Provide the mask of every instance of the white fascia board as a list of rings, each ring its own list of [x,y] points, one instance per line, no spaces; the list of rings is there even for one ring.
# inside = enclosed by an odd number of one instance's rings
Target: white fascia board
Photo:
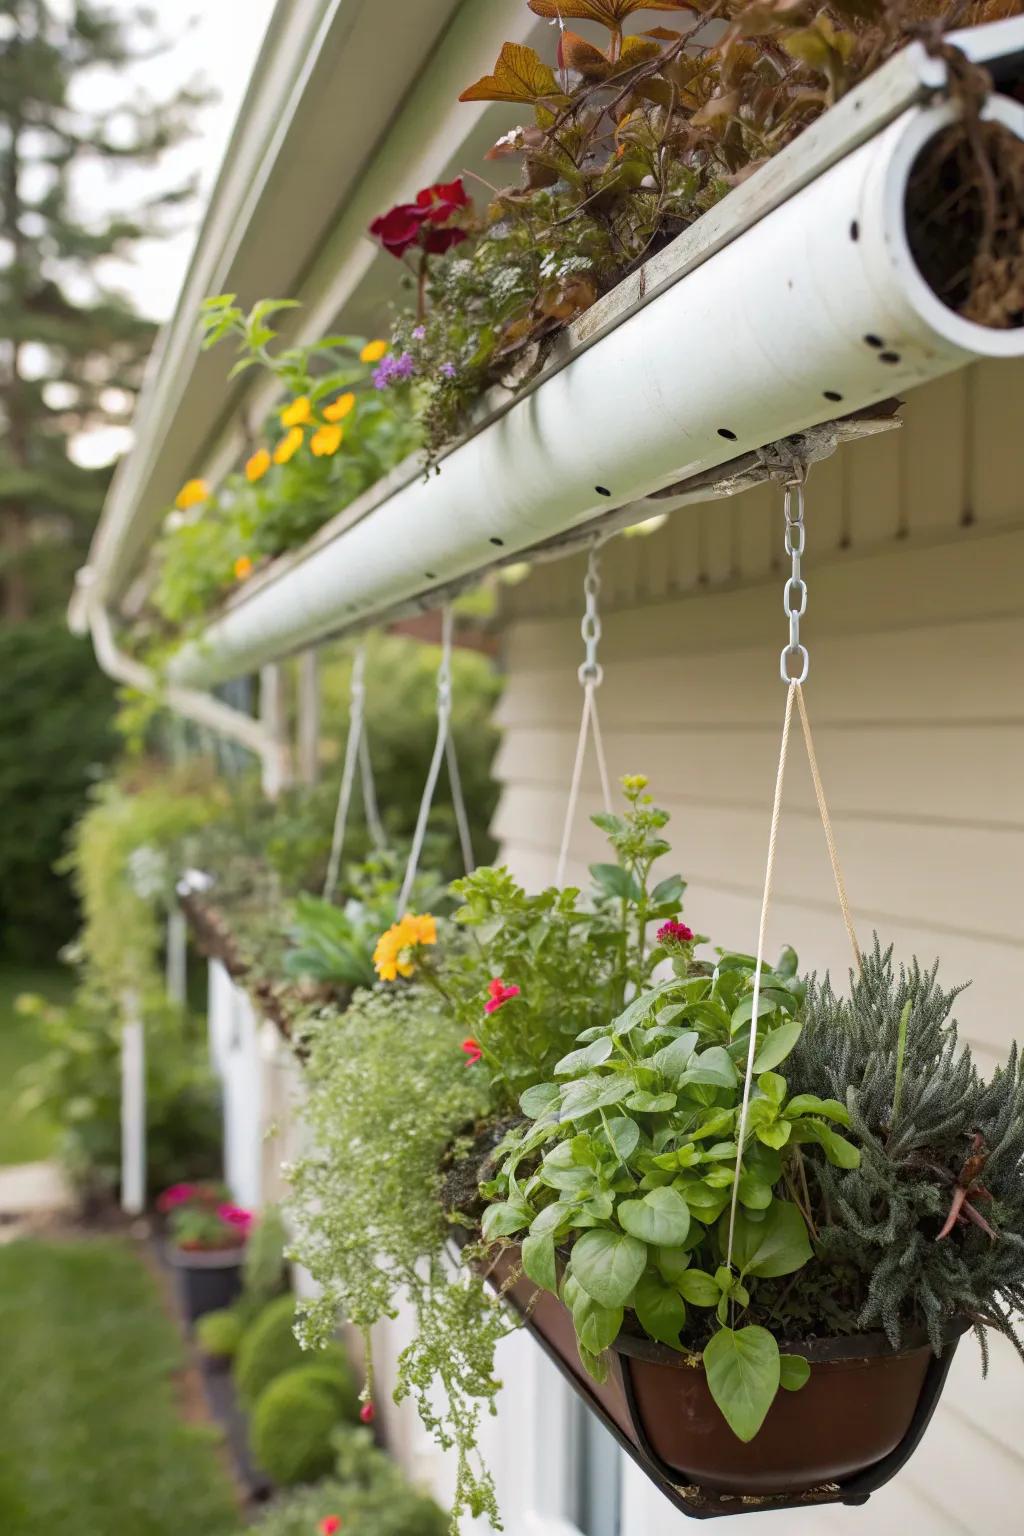
[[[298,291],[347,202],[387,141],[399,104],[422,77],[431,73],[460,0],[418,0],[396,26],[394,9],[375,0],[279,0],[174,314],[154,354],[135,417],[136,443],[115,477],[89,557],[92,596],[110,602],[124,589],[173,495],[237,409],[247,384],[225,392],[223,357],[200,353],[197,320],[200,303],[211,293],[235,290],[246,304],[264,296],[290,296]],[[479,11],[489,0],[468,0]]]
[[[603,316],[589,316],[566,341],[551,373],[452,451],[428,481],[408,466],[345,511],[307,546],[238,594],[225,613],[171,663],[172,678],[202,687],[420,600],[427,603],[474,573],[585,526],[603,511],[651,516],[650,495],[834,416],[869,406],[979,357],[1021,355],[1024,335],[976,327],[942,307],[920,277],[906,244],[902,208],[907,176],[923,144],[951,117],[948,106],[910,108],[878,133],[878,121],[899,111],[901,89],[914,97],[942,82],[938,63],[915,46],[887,66],[656,258],[657,275],[647,284],[641,273],[606,299]],[[989,109],[1024,137],[1024,108],[996,97]],[[1000,41],[1009,48],[1024,40],[1024,22],[1016,22]]]

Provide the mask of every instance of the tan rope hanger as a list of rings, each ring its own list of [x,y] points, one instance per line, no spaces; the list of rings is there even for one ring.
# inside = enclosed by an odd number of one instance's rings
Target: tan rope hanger
[[[801,466],[785,486],[785,549],[791,560],[791,571],[784,588],[784,611],[789,621],[789,639],[780,656],[780,672],[787,689],[786,702],[774,794],[760,916],[752,1002],[751,1027],[737,1136],[737,1149],[729,1217],[726,1266],[731,1269],[739,1191],[757,1049],[758,1021],[768,913],[773,889],[784,783],[795,700],[798,707],[806,751],[841,912],[857,969],[862,966],[862,955],[854,930],[846,888],[818,764],[803,689],[809,670],[809,655],[801,641],[799,625],[807,605],[807,587],[801,575],[801,559],[805,548],[804,497],[805,470]],[[800,668],[794,677],[794,665]]]

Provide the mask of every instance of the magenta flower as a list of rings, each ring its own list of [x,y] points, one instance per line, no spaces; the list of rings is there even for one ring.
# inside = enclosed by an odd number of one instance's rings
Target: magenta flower
[[[248,1232],[253,1220],[253,1212],[230,1203],[223,1203],[217,1207],[217,1215],[225,1224],[235,1227],[243,1234]]]
[[[168,1187],[158,1198],[156,1203],[158,1211],[165,1213],[193,1199],[197,1193],[196,1186],[190,1183],[179,1183]]]
[[[362,1405],[359,1415],[361,1422],[368,1425],[374,1421],[375,1417],[375,1407],[372,1401],[367,1401]]]
[[[500,978],[493,978],[489,985],[490,997],[484,1008],[485,1013],[489,1015],[494,1013],[506,1003],[520,994],[520,988],[514,984],[506,986]]]
[[[470,1037],[463,1041],[460,1048],[467,1055],[466,1066],[475,1066],[482,1058],[482,1051],[480,1045],[474,1038]]]
[[[693,931],[684,923],[669,919],[657,932],[657,943],[667,947],[684,945],[691,942],[694,937]]]

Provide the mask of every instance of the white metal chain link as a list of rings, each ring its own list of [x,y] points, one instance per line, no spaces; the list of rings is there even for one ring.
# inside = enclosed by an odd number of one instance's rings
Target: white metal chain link
[[[805,546],[804,499],[805,470],[801,467],[794,472],[794,478],[786,482],[784,507],[785,523],[785,550],[791,561],[791,571],[784,587],[783,610],[789,622],[789,640],[780,655],[780,675],[785,683],[803,683],[808,676],[809,658],[807,650],[800,640],[800,621],[807,609],[807,586],[801,575],[801,561]],[[792,672],[793,661],[799,662],[799,671]]]
[[[598,646],[603,632],[598,605],[601,587],[599,549],[597,543],[590,549],[584,581],[585,611],[581,626],[581,633],[586,649],[586,658],[577,671],[581,686],[591,682],[594,687],[599,687],[603,681],[603,669],[597,660]]]

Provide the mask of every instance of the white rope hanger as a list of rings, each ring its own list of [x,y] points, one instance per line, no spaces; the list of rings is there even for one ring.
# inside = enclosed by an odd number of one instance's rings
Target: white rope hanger
[[[323,900],[332,901],[337,888],[349,812],[354,789],[357,767],[360,772],[365,817],[372,842],[379,851],[387,844],[380,820],[365,725],[365,645],[361,643],[354,658],[350,689],[349,727],[342,775],[334,823],[331,848],[323,890]]]
[[[760,914],[752,1002],[751,1027],[737,1136],[737,1149],[729,1215],[726,1266],[731,1270],[741,1174],[757,1048],[758,1018],[768,915],[774,880],[783,791],[794,704],[798,707],[804,740],[840,908],[858,970],[863,962],[856,936],[817,759],[802,687],[809,673],[809,653],[800,640],[800,620],[807,608],[807,586],[801,575],[801,560],[805,545],[804,502],[805,470],[800,466],[785,486],[785,550],[791,561],[791,571],[784,588],[784,610],[789,622],[789,639],[780,656],[780,674],[786,686],[786,701],[771,817],[765,877]]]
[[[594,542],[589,553],[584,583],[585,611],[580,630],[586,646],[586,658],[577,671],[584,694],[580,725],[556,872],[556,886],[563,886],[577,807],[588,738],[592,733],[605,811],[611,813],[612,803],[608,773],[600,726],[596,694],[603,681],[603,668],[597,660],[597,651],[602,632],[598,601],[601,587],[599,561],[600,540]]]
[[[451,663],[452,655],[453,615],[451,605],[446,605],[442,611],[442,654],[437,676],[437,735],[420,806],[408,861],[396,909],[397,916],[401,918],[407,910],[424,845],[429,817],[443,761],[447,761],[453,805],[463,864],[467,875],[475,866],[468,818],[463,795],[455,742],[450,729],[452,697]]]

